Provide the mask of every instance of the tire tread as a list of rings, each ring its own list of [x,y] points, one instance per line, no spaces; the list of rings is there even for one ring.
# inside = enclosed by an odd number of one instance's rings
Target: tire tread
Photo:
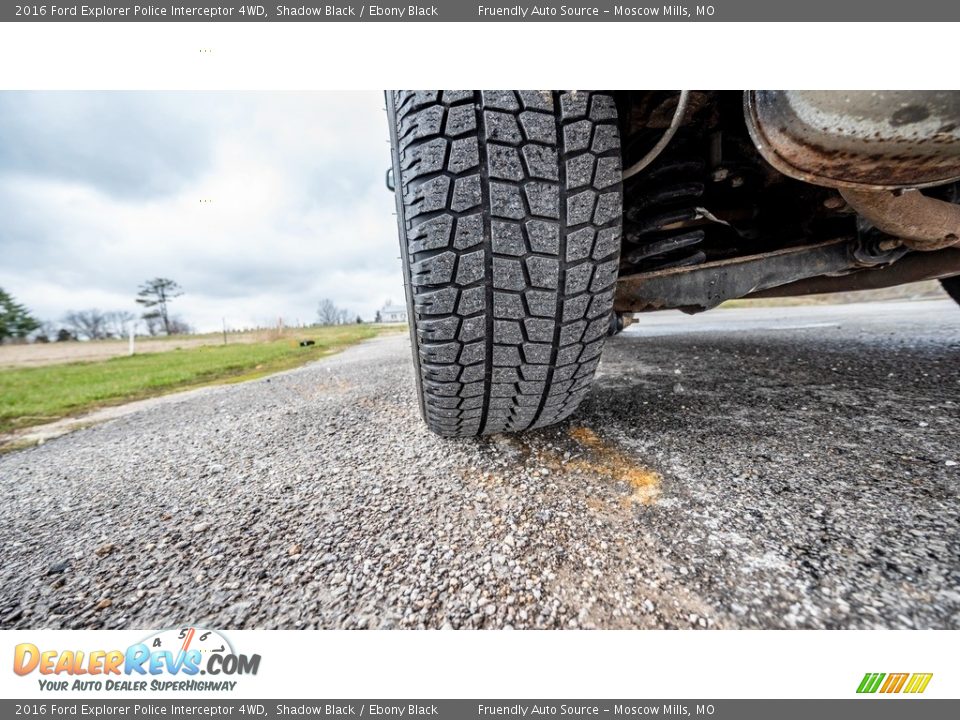
[[[393,105],[399,222],[405,257],[423,415],[430,429],[444,436],[465,436],[518,431],[553,424],[573,413],[589,389],[609,324],[620,252],[622,193],[617,115],[612,95],[597,92],[495,91],[395,91],[387,97]]]

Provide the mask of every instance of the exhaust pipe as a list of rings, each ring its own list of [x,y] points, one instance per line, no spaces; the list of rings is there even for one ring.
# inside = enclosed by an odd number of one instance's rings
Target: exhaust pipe
[[[960,206],[926,196],[915,190],[887,192],[883,191],[842,188],[840,193],[852,208],[863,218],[879,230],[900,240],[905,245],[913,250],[932,251],[952,246],[960,242]]]

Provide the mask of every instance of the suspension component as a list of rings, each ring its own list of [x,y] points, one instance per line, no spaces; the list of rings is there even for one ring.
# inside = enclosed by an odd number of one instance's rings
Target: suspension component
[[[705,164],[698,160],[668,160],[633,181],[627,190],[625,220],[625,246],[621,262],[621,274],[631,274],[699,264],[706,260],[706,255],[700,248],[706,235],[700,226],[705,214],[700,206],[705,190]]]

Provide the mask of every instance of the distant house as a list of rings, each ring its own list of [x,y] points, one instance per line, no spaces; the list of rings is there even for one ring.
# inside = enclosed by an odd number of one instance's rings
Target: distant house
[[[405,305],[393,305],[391,301],[387,301],[383,308],[380,309],[377,314],[380,322],[387,323],[407,323],[407,310]]]

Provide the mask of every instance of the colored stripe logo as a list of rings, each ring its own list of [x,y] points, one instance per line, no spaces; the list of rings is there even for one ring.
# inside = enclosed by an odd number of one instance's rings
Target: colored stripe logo
[[[864,676],[856,691],[859,694],[871,694],[875,693],[888,694],[904,693],[909,694],[919,694],[924,692],[933,676],[933,673],[871,673],[867,672]]]

